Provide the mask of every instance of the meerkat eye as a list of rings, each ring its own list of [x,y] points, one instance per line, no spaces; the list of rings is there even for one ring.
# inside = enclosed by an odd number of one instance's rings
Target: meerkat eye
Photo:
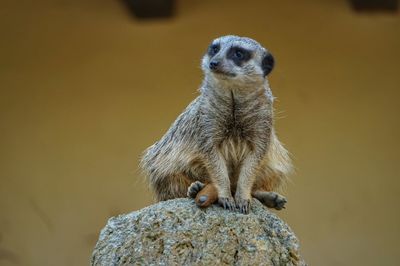
[[[234,54],[234,56],[238,59],[243,59],[244,55],[244,53],[240,50],[236,50]]]
[[[208,54],[211,56],[212,56],[216,55],[219,51],[220,49],[220,45],[218,44],[214,44],[210,46]]]
[[[232,60],[237,66],[242,66],[243,64],[251,59],[252,55],[251,51],[245,49],[240,47],[233,47],[228,51],[227,56],[227,58]]]
[[[214,52],[212,53],[217,53],[219,51],[219,47],[217,46],[213,46],[212,51]]]

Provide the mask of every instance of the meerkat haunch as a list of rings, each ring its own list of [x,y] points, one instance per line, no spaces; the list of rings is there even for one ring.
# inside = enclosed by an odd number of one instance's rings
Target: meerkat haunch
[[[286,202],[285,198],[273,191],[279,188],[285,181],[292,168],[288,152],[279,141],[274,131],[273,98],[267,78],[274,66],[274,59],[270,52],[253,39],[235,36],[224,36],[213,40],[202,60],[202,69],[204,73],[204,79],[200,90],[201,94],[187,107],[161,139],[145,151],[141,164],[158,201],[188,196],[195,198],[198,205],[204,207],[216,201],[225,208],[231,210],[238,209],[243,213],[248,213],[252,196],[258,199],[266,206],[281,210]]]

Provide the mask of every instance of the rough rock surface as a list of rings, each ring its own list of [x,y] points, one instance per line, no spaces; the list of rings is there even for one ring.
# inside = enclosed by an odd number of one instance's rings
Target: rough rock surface
[[[299,253],[299,242],[287,224],[266,208],[259,201],[254,200],[249,214],[245,215],[225,210],[218,206],[213,206],[206,209],[201,209],[196,206],[193,200],[185,199],[176,199],[156,204],[132,213],[111,218],[101,233],[92,255],[91,264],[96,265],[306,265]]]

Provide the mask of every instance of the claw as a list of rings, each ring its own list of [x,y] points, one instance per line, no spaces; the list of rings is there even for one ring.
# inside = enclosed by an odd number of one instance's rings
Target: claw
[[[230,198],[219,198],[218,201],[221,206],[225,209],[232,211],[236,210],[235,209],[235,207],[234,200]]]
[[[236,205],[240,213],[244,214],[248,214],[250,209],[250,200],[240,199],[236,199]]]

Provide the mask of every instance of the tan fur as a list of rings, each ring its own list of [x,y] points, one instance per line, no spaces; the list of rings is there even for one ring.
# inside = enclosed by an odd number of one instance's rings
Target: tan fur
[[[286,180],[291,170],[291,163],[288,153],[276,136],[273,123],[273,98],[264,69],[272,69],[272,65],[265,67],[264,59],[272,60],[268,51],[252,39],[233,36],[226,36],[212,41],[220,46],[218,52],[205,54],[201,64],[205,74],[200,96],[196,98],[176,120],[162,139],[146,150],[142,159],[141,165],[155,193],[157,201],[186,196],[189,185],[198,180],[206,185],[199,195],[209,195],[206,205],[218,199],[219,203],[226,208],[232,209],[238,207],[241,212],[247,213],[252,195],[267,205],[280,209],[286,201],[281,196],[265,192],[277,190]],[[247,62],[237,62],[230,58],[236,46],[248,51]],[[212,60],[220,60],[218,71],[211,70],[208,63]]]
[[[209,183],[210,184],[206,184],[204,188],[198,193],[195,199],[196,204],[201,207],[207,207],[212,204],[218,200],[218,192],[216,188],[213,184]],[[206,196],[207,198],[208,199],[204,202],[201,202],[200,199],[202,196]]]

